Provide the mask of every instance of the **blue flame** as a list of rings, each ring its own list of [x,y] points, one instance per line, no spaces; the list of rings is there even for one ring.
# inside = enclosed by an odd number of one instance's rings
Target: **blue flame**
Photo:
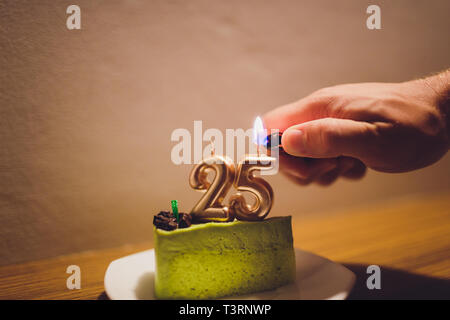
[[[267,138],[266,129],[265,129],[261,118],[258,116],[255,120],[253,130],[253,142],[258,145],[261,145],[266,146],[267,144]]]

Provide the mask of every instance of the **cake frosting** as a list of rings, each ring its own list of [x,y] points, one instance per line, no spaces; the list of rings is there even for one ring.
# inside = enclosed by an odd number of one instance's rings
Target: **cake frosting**
[[[155,289],[155,296],[160,299],[211,299],[229,296],[234,296],[273,289],[289,283],[295,281],[295,258],[292,235],[291,216],[284,217],[274,217],[254,222],[237,220],[223,223],[213,222],[201,224],[195,224],[182,228],[174,227],[164,230],[155,226],[154,233],[156,260]]]

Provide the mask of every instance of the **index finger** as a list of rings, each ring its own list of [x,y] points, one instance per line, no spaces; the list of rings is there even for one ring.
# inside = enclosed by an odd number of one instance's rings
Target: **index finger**
[[[294,125],[309,121],[327,117],[330,115],[329,108],[331,101],[321,96],[314,95],[310,95],[298,101],[273,109],[262,116],[263,121],[266,129],[270,132],[271,129],[277,129],[281,132]]]

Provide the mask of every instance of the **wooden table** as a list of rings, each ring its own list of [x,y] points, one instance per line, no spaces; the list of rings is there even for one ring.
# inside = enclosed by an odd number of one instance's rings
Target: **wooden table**
[[[349,298],[356,299],[387,298],[443,298],[450,299],[450,193],[444,193],[433,196],[413,196],[344,211],[322,213],[294,218],[293,225],[295,246],[315,253],[345,265],[357,274],[357,283]],[[141,243],[116,248],[86,252],[48,259],[3,267],[0,268],[0,299],[108,299],[104,292],[103,279],[107,267],[110,262],[125,255],[151,248],[153,243]],[[81,272],[82,286],[80,290],[67,290],[66,285],[66,267],[73,264],[80,266]],[[378,264],[381,268],[381,290],[368,290],[366,286],[367,265]]]

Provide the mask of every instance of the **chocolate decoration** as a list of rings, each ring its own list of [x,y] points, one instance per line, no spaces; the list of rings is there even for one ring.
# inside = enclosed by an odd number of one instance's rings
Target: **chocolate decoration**
[[[192,221],[191,215],[186,213],[179,213],[179,222],[178,224],[175,217],[172,212],[166,211],[162,211],[154,216],[153,223],[157,228],[168,231],[174,230],[178,228],[186,228],[190,226]]]
[[[173,214],[168,211],[161,211],[161,212],[154,216],[153,223],[157,228],[168,231],[173,230],[177,228],[177,224],[176,219],[173,215]]]
[[[192,223],[192,218],[190,214],[184,213],[180,213],[180,217],[178,225],[179,228],[188,228]]]

